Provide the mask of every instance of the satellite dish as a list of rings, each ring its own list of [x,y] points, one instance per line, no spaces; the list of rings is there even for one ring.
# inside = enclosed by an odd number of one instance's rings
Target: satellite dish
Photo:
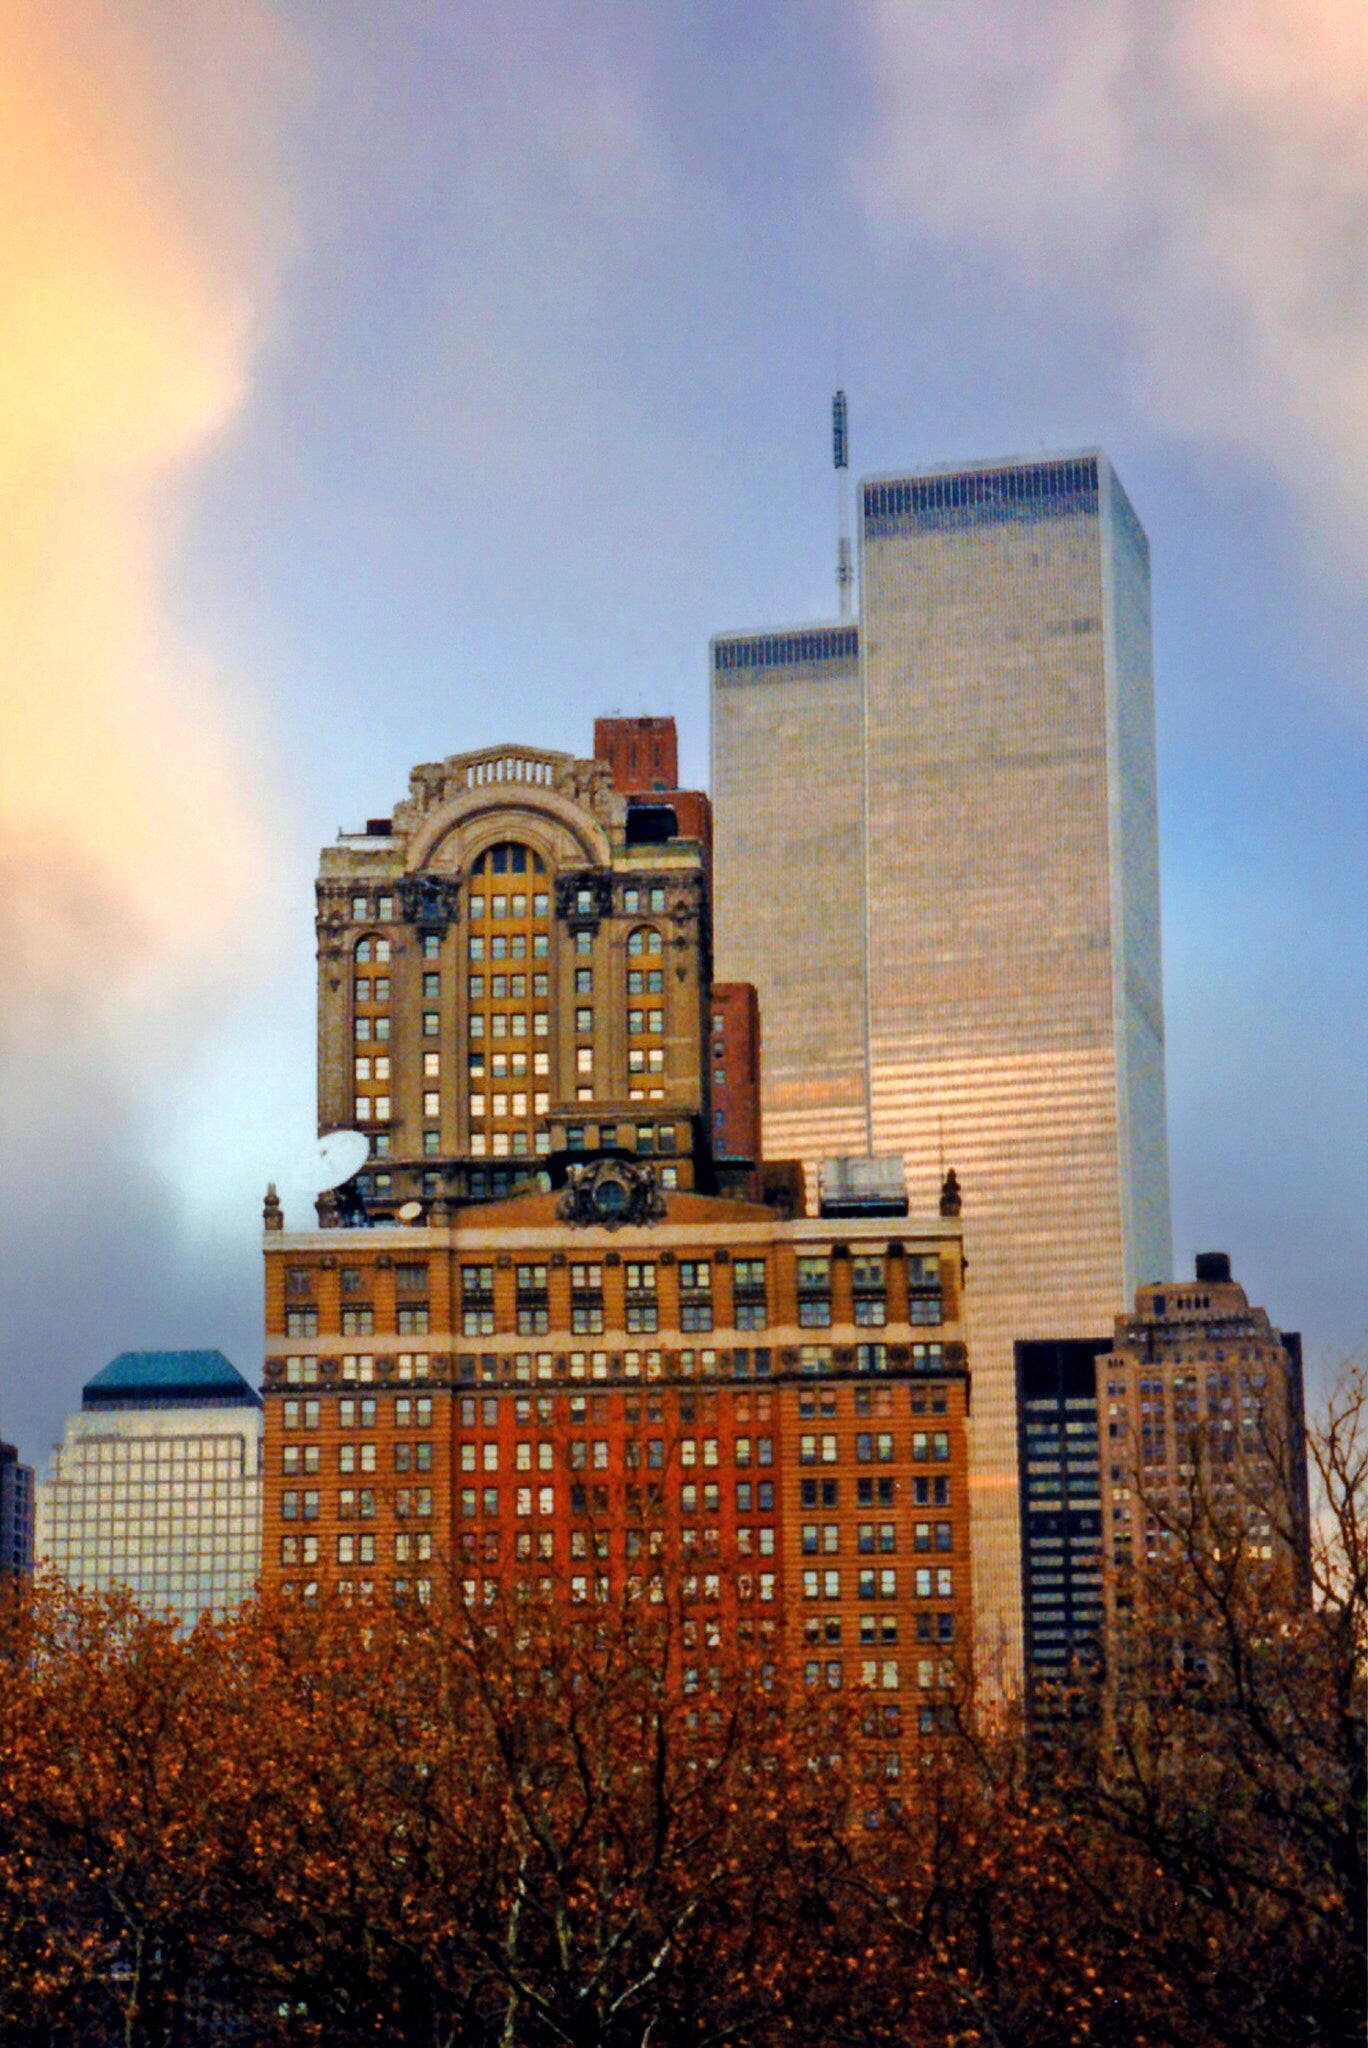
[[[317,1192],[324,1193],[339,1187],[354,1177],[369,1159],[369,1142],[364,1134],[354,1130],[338,1129],[318,1138],[315,1159]]]
[[[407,1224],[421,1220],[424,1212],[424,1206],[422,1202],[417,1200],[411,1200],[401,1204],[396,1213],[396,1221]]]

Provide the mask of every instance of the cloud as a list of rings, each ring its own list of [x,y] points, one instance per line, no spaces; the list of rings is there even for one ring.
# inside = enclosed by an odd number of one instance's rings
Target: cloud
[[[28,977],[85,975],[92,994],[140,970],[211,946],[255,885],[262,829],[244,792],[232,721],[215,680],[169,630],[163,588],[178,473],[232,417],[244,397],[254,301],[264,279],[218,201],[208,224],[195,216],[195,193],[205,185],[205,149],[171,133],[144,9],[89,0],[0,0],[0,705],[7,736],[0,776],[0,836],[9,921],[25,930]],[[179,18],[206,68],[215,42],[231,77],[252,8],[209,14],[192,5]],[[63,876],[83,875],[82,931],[106,911],[121,941],[114,959],[96,943],[72,953],[70,891],[53,884],[53,861]],[[214,246],[221,228],[230,261]]]
[[[1110,320],[1145,402],[1166,427],[1267,462],[1331,537],[1347,515],[1360,562],[1368,531],[1368,19],[1360,0],[982,0],[971,8],[953,0],[877,0],[863,17],[875,110],[851,170],[865,215],[883,231],[975,239],[1045,289],[1062,334],[1080,317]]]
[[[284,53],[251,0],[163,8],[152,0],[0,0],[0,720],[0,1176],[9,1191],[0,1232],[8,1309],[0,1347],[11,1427],[46,1431],[108,1342],[177,1298],[193,1321],[196,1279],[177,1231],[176,1195],[147,1162],[146,1113],[167,1059],[192,1038],[232,971],[233,941],[257,903],[268,858],[268,830],[250,784],[233,688],[174,627],[167,594],[179,495],[192,464],[243,406],[258,321],[280,244],[279,224],[264,210]],[[169,1341],[167,1331],[142,1324],[143,1342]]]

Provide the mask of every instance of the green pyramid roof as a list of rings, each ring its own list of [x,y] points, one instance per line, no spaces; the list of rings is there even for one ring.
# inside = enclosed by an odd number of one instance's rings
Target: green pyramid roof
[[[201,1351],[133,1351],[121,1353],[92,1378],[83,1388],[83,1406],[117,1406],[207,1402],[217,1405],[260,1405],[259,1397],[235,1367],[217,1350]]]

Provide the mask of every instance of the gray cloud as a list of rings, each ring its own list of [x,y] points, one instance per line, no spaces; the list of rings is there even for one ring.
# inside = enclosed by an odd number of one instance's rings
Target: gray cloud
[[[992,0],[970,8],[951,0],[880,0],[862,16],[874,112],[851,165],[854,188],[868,222],[896,240],[908,232],[975,241],[1047,293],[1062,334],[1080,322],[1106,321],[1155,422],[1270,465],[1327,539],[1361,569],[1368,531],[1368,20],[1358,0]]]

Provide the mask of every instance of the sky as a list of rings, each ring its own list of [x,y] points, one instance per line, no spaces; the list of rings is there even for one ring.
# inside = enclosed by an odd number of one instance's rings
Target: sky
[[[311,1221],[314,874],[320,845],[403,795],[413,763],[508,739],[588,752],[595,712],[672,712],[687,782],[706,780],[708,636],[833,612],[832,386],[849,390],[855,473],[1102,444],[1116,463],[1152,546],[1175,1262],[1218,1247],[1279,1326],[1303,1331],[1313,1377],[1368,1341],[1368,17],[1356,0],[508,0],[499,9],[452,0],[0,0],[0,1430],[41,1466],[84,1380],[122,1348],[221,1347],[250,1378],[260,1373],[260,1200],[274,1179],[294,1225]]]

